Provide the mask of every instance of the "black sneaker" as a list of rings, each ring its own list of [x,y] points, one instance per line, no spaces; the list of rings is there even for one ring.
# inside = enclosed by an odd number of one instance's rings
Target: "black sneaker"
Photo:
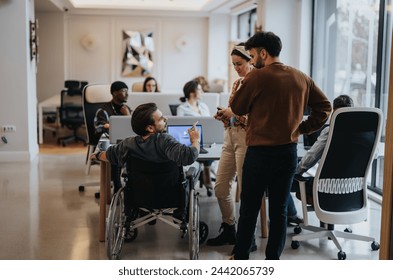
[[[236,232],[235,225],[229,225],[225,223],[222,223],[220,228],[219,230],[220,234],[217,237],[213,238],[207,240],[206,245],[209,246],[216,246],[231,245],[235,245],[236,241]]]
[[[287,222],[288,226],[297,226],[305,221],[297,216],[288,216],[287,218]]]

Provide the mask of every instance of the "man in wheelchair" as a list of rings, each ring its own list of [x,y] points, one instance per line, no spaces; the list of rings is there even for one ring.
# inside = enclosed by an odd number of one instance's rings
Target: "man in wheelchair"
[[[126,167],[128,180],[134,180],[138,181],[138,176],[147,170],[149,174],[148,178],[152,180],[158,180],[159,185],[170,185],[171,180],[184,180],[183,167],[193,164],[198,158],[200,146],[200,132],[192,126],[188,131],[191,143],[191,146],[187,146],[178,142],[175,138],[165,132],[167,119],[163,116],[162,112],[158,109],[155,103],[147,103],[138,106],[133,112],[131,120],[132,129],[138,136],[127,138],[115,145],[111,146],[105,151],[100,151],[92,155],[91,158],[103,161],[108,161],[112,164]],[[124,204],[127,220],[131,220],[136,218],[138,214],[133,210],[145,201],[150,201],[151,204],[162,203],[166,195],[173,192],[166,190],[160,191],[159,194],[155,193],[154,197],[146,198],[146,194],[135,196],[134,184],[127,182],[124,192]],[[183,196],[181,206],[173,214],[174,220],[184,221],[186,217],[187,198],[188,192],[184,191],[181,195]],[[141,188],[151,185],[142,183]],[[166,174],[164,178],[159,174]],[[195,165],[198,169],[200,165]],[[173,168],[174,165],[179,168]],[[134,187],[127,187],[131,185]]]

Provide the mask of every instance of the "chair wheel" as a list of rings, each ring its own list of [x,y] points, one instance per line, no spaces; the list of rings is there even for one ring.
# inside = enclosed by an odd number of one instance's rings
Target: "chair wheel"
[[[85,188],[83,185],[80,185],[78,189],[80,193],[81,192],[84,192]]]
[[[344,229],[344,232],[351,233],[352,233],[352,229],[348,227]]]
[[[339,251],[338,254],[338,260],[345,260],[346,258],[346,253],[342,251]]]
[[[99,199],[100,197],[100,193],[98,192],[96,192],[94,196],[95,196],[96,199]]]
[[[296,226],[294,229],[294,233],[296,234],[300,234],[302,232],[302,228],[300,226]]]
[[[298,249],[300,245],[300,242],[298,241],[292,241],[291,244],[291,248],[294,249]]]
[[[199,223],[199,242],[201,243],[205,242],[208,236],[209,231],[208,226],[205,222],[201,221]]]
[[[138,229],[136,228],[132,228],[134,229],[131,229],[126,232],[124,241],[125,243],[129,243],[133,241],[137,238],[138,234]]]
[[[380,244],[378,242],[374,241],[371,243],[371,246],[372,250],[375,250],[373,251],[378,250],[380,249]]]

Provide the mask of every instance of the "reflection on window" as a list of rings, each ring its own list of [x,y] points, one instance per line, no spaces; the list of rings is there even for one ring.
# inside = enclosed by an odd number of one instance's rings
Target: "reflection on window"
[[[317,3],[317,17],[320,32],[315,33],[316,41],[315,48],[316,52],[315,59],[316,64],[313,75],[318,84],[322,87],[332,101],[337,95],[346,94],[351,96],[355,102],[355,106],[368,106],[373,107],[375,103],[376,63],[377,46],[378,38],[379,0],[348,0],[326,1],[318,0]],[[324,22],[318,20],[324,18]]]
[[[315,0],[313,40],[313,52],[312,75],[316,82],[328,96],[331,101],[339,95],[346,94],[352,97],[356,106],[380,107],[386,115],[389,70],[385,61],[390,61],[391,35],[392,26],[390,14],[386,12],[392,0]],[[380,192],[382,188],[383,166],[383,157],[374,164],[370,177],[369,184]]]

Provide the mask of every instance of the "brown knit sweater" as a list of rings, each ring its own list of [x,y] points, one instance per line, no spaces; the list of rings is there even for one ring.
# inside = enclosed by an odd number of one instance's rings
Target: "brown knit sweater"
[[[292,143],[296,143],[300,134],[307,134],[317,130],[326,122],[330,114],[332,108],[328,99],[324,94],[314,83],[312,79],[300,71],[295,68],[276,62],[259,69],[254,69],[243,79],[242,84],[231,101],[230,105],[234,113],[238,115],[244,115],[249,114],[248,121],[246,142],[248,146],[274,146]],[[307,120],[303,121],[303,114],[308,105],[311,109],[311,113]]]

